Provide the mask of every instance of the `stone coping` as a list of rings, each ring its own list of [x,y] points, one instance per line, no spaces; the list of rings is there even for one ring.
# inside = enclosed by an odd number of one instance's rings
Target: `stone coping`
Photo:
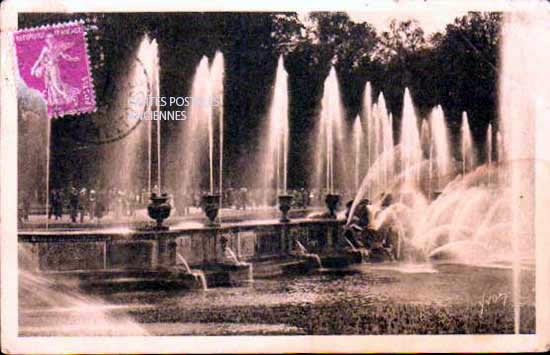
[[[341,224],[345,223],[345,219],[316,219],[302,218],[300,219],[294,219],[287,223],[282,223],[276,219],[268,220],[255,220],[232,223],[224,223],[218,226],[209,226],[198,223],[192,223],[188,226],[172,226],[167,230],[139,230],[128,227],[119,227],[91,230],[75,230],[61,229],[28,231],[24,230],[18,232],[18,238],[19,242],[35,243],[44,242],[85,242],[119,240],[155,240],[161,237],[172,237],[179,236],[186,233],[208,233],[220,231],[224,232],[234,230],[241,230],[245,231],[261,227],[268,227],[279,226],[282,228],[290,226],[295,226],[317,224]]]

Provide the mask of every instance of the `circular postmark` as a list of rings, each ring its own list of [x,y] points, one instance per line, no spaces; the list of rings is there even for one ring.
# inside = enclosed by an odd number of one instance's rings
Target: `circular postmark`
[[[114,142],[126,138],[141,124],[143,115],[150,109],[149,97],[152,91],[154,73],[152,73],[154,60],[146,57],[157,53],[139,51],[141,48],[133,48],[119,40],[102,37],[101,41],[111,46],[122,46],[128,55],[126,60],[118,65],[101,71],[97,69],[101,63],[110,60],[99,45],[91,60],[92,70],[95,70],[99,83],[95,88],[97,100],[97,111],[80,115],[73,120],[70,129],[72,137],[77,144],[92,145],[99,145]],[[97,37],[91,36],[88,41],[97,41]],[[146,36],[140,41],[149,41]],[[99,57],[100,63],[94,63]]]

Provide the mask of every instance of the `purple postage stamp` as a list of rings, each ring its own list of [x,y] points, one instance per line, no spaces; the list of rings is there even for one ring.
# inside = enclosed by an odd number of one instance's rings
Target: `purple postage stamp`
[[[95,96],[87,50],[86,34],[83,22],[77,21],[20,30],[14,33],[14,38],[19,74],[26,86],[39,91],[47,106],[48,118],[60,117],[69,114],[77,114],[95,111],[96,107]]]

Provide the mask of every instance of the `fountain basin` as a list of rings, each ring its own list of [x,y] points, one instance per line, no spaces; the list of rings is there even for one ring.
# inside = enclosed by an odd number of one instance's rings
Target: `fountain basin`
[[[272,270],[280,269],[282,273],[294,273],[300,270],[305,272],[312,268],[307,259],[292,257],[292,246],[300,239],[309,253],[326,256],[336,253],[343,231],[343,220],[330,219],[322,220],[298,219],[283,224],[275,220],[258,222],[237,223],[214,227],[195,225],[191,228],[173,228],[169,230],[140,230],[51,231],[23,231],[19,233],[20,264],[21,270],[65,276],[75,273],[94,273],[106,279],[106,289],[124,289],[124,282],[111,279],[136,279],[126,282],[127,287],[156,287],[161,284],[167,287],[197,288],[197,279],[178,266],[178,254],[185,259],[191,269],[203,271],[208,287],[225,286],[243,286],[251,283],[254,277],[254,265],[272,261]],[[228,264],[224,259],[222,247],[232,248],[242,265]],[[138,272],[156,272],[156,277],[124,277],[125,272]]]
[[[254,282],[253,271],[253,265],[248,263],[244,263],[239,265],[217,264],[208,265],[204,267],[204,271],[208,287],[245,287],[250,285]]]

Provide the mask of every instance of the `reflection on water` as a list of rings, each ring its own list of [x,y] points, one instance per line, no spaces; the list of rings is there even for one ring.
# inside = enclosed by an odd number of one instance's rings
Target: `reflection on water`
[[[363,334],[370,332],[365,326],[351,327],[354,317],[366,317],[372,315],[367,310],[374,306],[383,318],[393,312],[418,313],[416,308],[410,310],[405,307],[421,307],[421,313],[440,312],[470,317],[480,317],[471,308],[488,299],[510,300],[510,270],[501,268],[489,268],[444,264],[363,264],[348,269],[330,270],[302,276],[255,280],[252,286],[239,288],[214,288],[203,292],[197,291],[148,291],[107,294],[100,303],[94,297],[92,304],[76,309],[74,304],[63,302],[53,305],[28,301],[41,293],[23,288],[28,294],[19,293],[22,304],[20,330],[23,335],[89,335],[114,333],[133,335],[146,333],[152,335],[191,334],[320,334],[326,331],[330,333]],[[504,325],[509,317],[512,325],[513,310],[500,302],[492,318],[502,318],[502,328],[494,329],[472,326],[468,329],[466,320],[459,319],[470,332],[507,332],[512,328]],[[534,270],[525,269],[521,303],[534,309]],[[333,325],[323,331],[318,325],[327,323]],[[396,328],[398,333],[410,328]],[[423,333],[425,328],[411,328]],[[534,331],[534,322],[528,329]],[[454,332],[452,326],[447,332]],[[485,318],[476,320],[477,324]],[[129,322],[130,316],[135,322]]]
[[[396,264],[385,264],[372,266],[372,270],[390,270],[408,274],[413,273],[436,273],[437,269],[432,264],[428,263],[398,263]]]

